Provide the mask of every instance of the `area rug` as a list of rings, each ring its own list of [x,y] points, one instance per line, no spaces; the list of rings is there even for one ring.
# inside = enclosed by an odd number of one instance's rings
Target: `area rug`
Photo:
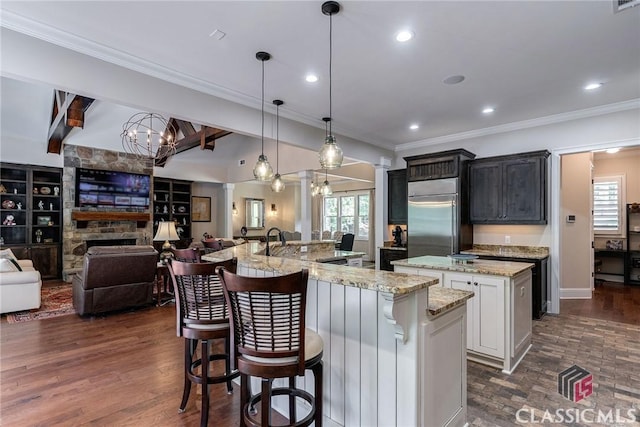
[[[64,286],[43,287],[41,291],[41,307],[38,309],[22,311],[7,314],[7,323],[13,323],[57,317],[76,313],[72,301],[72,289],[71,285],[62,285]]]

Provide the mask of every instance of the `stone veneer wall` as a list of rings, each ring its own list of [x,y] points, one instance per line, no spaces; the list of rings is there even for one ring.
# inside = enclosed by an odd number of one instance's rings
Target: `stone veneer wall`
[[[98,210],[93,208],[75,208],[75,171],[77,167],[106,170],[121,171],[153,175],[153,159],[142,159],[130,154],[82,146],[64,145],[63,193],[63,240],[62,244],[63,258],[63,279],[69,282],[74,274],[82,269],[83,257],[86,250],[85,240],[118,239],[135,239],[137,245],[152,244],[152,219],[148,221],[145,228],[137,228],[136,221],[88,221],[87,228],[77,228],[76,222],[70,218],[73,210]]]

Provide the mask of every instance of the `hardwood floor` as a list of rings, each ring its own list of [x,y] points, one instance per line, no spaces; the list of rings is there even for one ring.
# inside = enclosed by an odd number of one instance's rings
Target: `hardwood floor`
[[[563,314],[569,314],[604,320],[608,320],[625,323],[640,325],[640,286],[632,286],[614,282],[606,282],[595,287],[592,299],[576,300],[561,300],[560,305],[560,312]]]
[[[75,315],[14,324],[0,323],[0,426],[60,426],[81,425],[104,426],[199,426],[199,397],[194,386],[185,414],[178,413],[183,381],[183,341],[175,335],[174,306],[169,305],[162,307],[152,307],[91,318],[81,318]],[[468,375],[469,423],[474,426],[514,425],[514,411],[525,405],[539,409],[568,407],[569,402],[555,391],[557,374],[562,368],[577,363],[594,373],[595,395],[587,405],[594,408],[635,407],[640,421],[640,327],[636,317],[640,309],[640,289],[627,289],[608,286],[598,290],[593,302],[566,306],[561,316],[547,316],[534,323],[534,347],[513,375],[506,375],[497,370],[469,362]],[[214,386],[211,397],[210,426],[238,426],[239,389],[232,395],[226,395],[223,384]],[[584,317],[619,310],[626,325]],[[569,314],[572,309],[582,314]]]

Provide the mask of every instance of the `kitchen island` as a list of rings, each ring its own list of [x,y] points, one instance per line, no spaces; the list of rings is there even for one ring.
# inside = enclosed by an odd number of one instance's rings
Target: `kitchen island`
[[[531,347],[532,315],[532,269],[535,264],[520,262],[512,262],[476,259],[460,262],[448,257],[424,256],[391,262],[396,271],[411,274],[421,274],[431,277],[436,277],[444,288],[474,291],[475,295],[467,305],[467,356],[470,360],[500,368],[507,374],[511,374]]]
[[[265,243],[248,243],[202,256],[205,261],[218,261],[238,257],[238,274],[260,277],[286,274],[306,267],[309,271],[307,297],[306,326],[318,332],[324,341],[323,411],[326,426],[463,426],[466,422],[466,302],[473,292],[436,286],[438,280],[425,276],[388,272],[322,263],[299,259],[258,255],[265,247]],[[313,394],[313,376],[309,375],[297,380],[301,386]],[[275,398],[274,407],[285,414],[286,401]],[[301,405],[299,414],[305,414],[305,408]]]

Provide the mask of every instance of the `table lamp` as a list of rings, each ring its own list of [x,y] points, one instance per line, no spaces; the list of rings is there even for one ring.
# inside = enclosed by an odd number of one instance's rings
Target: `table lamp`
[[[155,241],[164,241],[164,244],[162,246],[162,251],[160,257],[161,262],[165,263],[167,258],[172,257],[171,246],[170,241],[176,241],[180,239],[178,235],[176,230],[175,223],[171,221],[163,222],[160,222],[156,233],[153,239]]]

